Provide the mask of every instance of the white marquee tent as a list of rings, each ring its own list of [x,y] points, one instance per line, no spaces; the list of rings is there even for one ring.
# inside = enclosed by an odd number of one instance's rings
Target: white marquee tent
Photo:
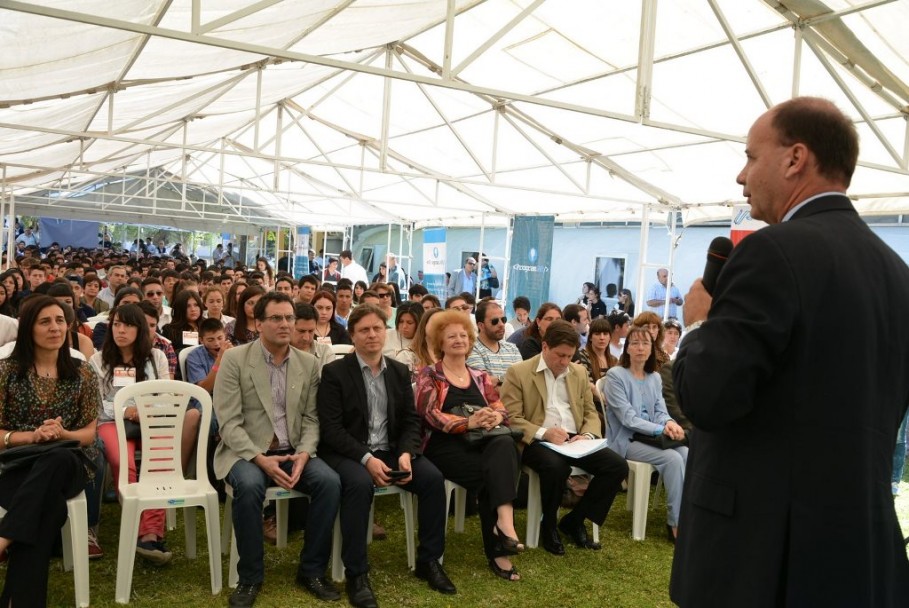
[[[555,214],[559,222],[640,221],[646,207],[650,220],[664,221],[678,210],[686,224],[730,218],[730,204],[744,202],[734,179],[743,162],[743,139],[753,119],[769,106],[799,93],[829,97],[855,119],[862,138],[862,154],[851,192],[864,214],[901,214],[909,210],[909,2],[889,0],[345,0],[0,0],[0,183],[6,213],[45,215],[187,226],[237,232],[245,225],[308,225],[325,228],[356,224],[503,225],[515,214]]]

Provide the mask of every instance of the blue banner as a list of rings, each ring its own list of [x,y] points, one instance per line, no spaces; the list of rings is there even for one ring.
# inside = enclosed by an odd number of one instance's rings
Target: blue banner
[[[510,300],[519,295],[528,297],[531,304],[531,315],[534,315],[539,306],[548,300],[551,272],[552,247],[554,228],[554,216],[519,216],[514,218],[510,257],[511,269],[508,287],[508,316],[513,317]]]
[[[423,284],[429,292],[439,298],[443,304],[447,296],[447,288],[445,275],[447,262],[446,239],[446,228],[430,228],[423,231],[424,242],[423,249],[423,265],[424,279]]]
[[[296,232],[294,266],[294,275],[296,279],[300,279],[304,275],[309,274],[309,261],[308,252],[310,248],[310,239],[311,231],[309,226],[298,226]]]
[[[40,247],[45,248],[56,242],[62,247],[71,246],[75,248],[84,248],[93,249],[99,247],[99,222],[61,219],[41,217],[39,221],[39,227]],[[128,250],[129,244],[125,242],[125,246]]]

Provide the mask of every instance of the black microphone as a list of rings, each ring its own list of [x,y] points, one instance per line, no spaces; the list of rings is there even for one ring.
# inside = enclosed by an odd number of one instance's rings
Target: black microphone
[[[728,237],[715,237],[711,242],[707,252],[707,260],[703,274],[702,283],[706,291],[712,295],[716,284],[717,279],[733,248],[733,243]]]

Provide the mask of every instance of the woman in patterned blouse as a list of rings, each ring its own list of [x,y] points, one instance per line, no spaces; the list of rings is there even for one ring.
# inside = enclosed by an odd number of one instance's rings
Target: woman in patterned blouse
[[[521,579],[509,557],[524,550],[524,545],[518,541],[514,525],[513,508],[519,473],[519,456],[511,435],[492,437],[475,446],[464,441],[464,434],[470,429],[490,429],[508,423],[508,415],[495,388],[495,379],[484,371],[467,367],[466,360],[474,345],[475,332],[468,316],[457,310],[445,310],[432,316],[433,332],[429,341],[438,363],[420,369],[415,392],[416,409],[422,418],[425,435],[423,452],[446,478],[477,494],[484,549],[490,569],[499,577],[512,582]],[[480,407],[470,418],[452,413],[452,408],[466,404]]]
[[[94,472],[91,462],[95,457],[96,417],[101,404],[97,379],[87,364],[72,358],[66,341],[67,327],[64,311],[54,298],[37,294],[22,301],[16,345],[10,358],[0,362],[0,431],[5,449],[30,444],[45,444],[66,440],[76,440],[82,449],[51,449],[27,465],[3,472],[0,476],[0,505],[8,511],[0,524],[0,555],[10,550],[6,581],[0,600],[1,606],[46,606],[48,567],[54,542],[67,516],[66,501],[80,493]]]

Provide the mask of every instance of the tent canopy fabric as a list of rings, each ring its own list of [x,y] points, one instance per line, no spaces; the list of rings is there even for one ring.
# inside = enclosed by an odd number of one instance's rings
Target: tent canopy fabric
[[[743,195],[734,179],[744,161],[744,139],[751,122],[769,106],[799,94],[828,97],[856,121],[863,146],[851,193],[863,214],[909,213],[909,3],[889,0],[628,0],[306,0],[48,0],[29,2],[0,0],[0,162],[3,197],[25,211],[98,219],[181,223],[228,231],[244,224],[331,227],[355,224],[504,225],[515,214],[555,214],[558,222],[639,221],[646,206],[653,222],[679,211],[685,224],[728,219]]]

